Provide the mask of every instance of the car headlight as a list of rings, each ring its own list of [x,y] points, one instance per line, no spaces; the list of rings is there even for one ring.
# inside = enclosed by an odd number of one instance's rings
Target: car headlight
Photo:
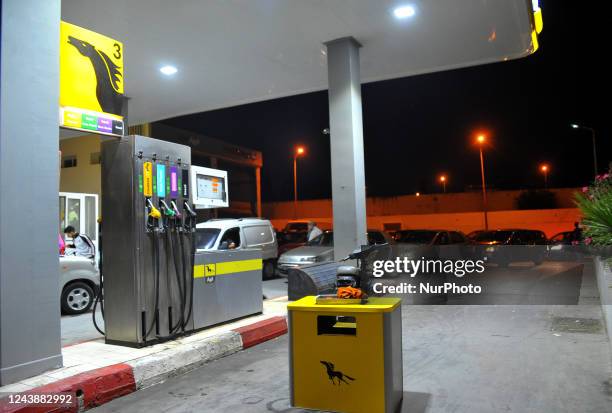
[[[495,247],[488,247],[484,249],[486,250],[484,251],[489,252],[493,252],[495,251]]]

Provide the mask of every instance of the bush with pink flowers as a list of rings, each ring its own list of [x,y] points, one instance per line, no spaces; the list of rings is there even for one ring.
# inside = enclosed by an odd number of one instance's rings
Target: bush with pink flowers
[[[602,255],[609,255],[612,248],[612,175],[608,173],[597,177],[591,186],[582,188],[582,193],[576,194],[576,202],[583,215],[582,223],[584,227],[585,244],[601,248],[596,248]]]

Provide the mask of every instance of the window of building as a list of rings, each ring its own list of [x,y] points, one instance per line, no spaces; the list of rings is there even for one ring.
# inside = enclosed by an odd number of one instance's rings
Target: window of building
[[[64,155],[66,156],[62,156],[62,160],[61,167],[64,168],[76,167],[77,165],[77,159],[76,155]]]

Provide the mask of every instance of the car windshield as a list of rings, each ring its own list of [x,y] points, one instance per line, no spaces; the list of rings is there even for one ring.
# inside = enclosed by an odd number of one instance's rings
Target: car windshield
[[[402,243],[427,244],[432,242],[437,233],[436,231],[423,231],[419,230],[417,231],[404,231],[398,232],[397,237],[397,242]]]
[[[512,235],[512,231],[489,231],[487,232],[483,232],[477,235],[474,239],[477,242],[504,242],[508,240]]]
[[[288,223],[283,231],[288,232],[304,232],[308,231],[308,224],[306,223],[299,222],[295,223]]]
[[[311,246],[333,246],[333,232],[329,231],[318,236],[310,241],[308,241],[306,245]]]
[[[220,229],[216,228],[200,228],[196,229],[195,240],[196,249],[212,249],[220,233]]]

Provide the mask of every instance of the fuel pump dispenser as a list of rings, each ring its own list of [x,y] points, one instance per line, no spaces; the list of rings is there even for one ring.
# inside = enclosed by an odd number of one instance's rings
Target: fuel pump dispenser
[[[225,179],[222,185],[219,177],[205,177],[200,186],[198,179],[191,177],[194,171],[216,171],[191,166],[191,149],[187,146],[141,136],[127,136],[117,140],[102,142],[102,209],[104,228],[104,287],[103,302],[106,343],[139,347],[171,339],[189,332],[262,311],[261,276],[261,252],[257,250],[198,251],[196,232],[196,204],[200,203],[202,193],[212,192],[214,199],[199,207],[218,207],[227,205],[227,189],[217,195],[219,187],[227,185],[227,173],[223,171]]]
[[[193,330],[192,310],[193,302],[193,261],[195,218],[193,207],[189,204],[190,188],[188,177],[191,158],[190,147],[140,136],[129,136],[119,140],[102,142],[102,200],[105,237],[104,242],[105,251],[104,266],[105,335],[108,343],[138,346],[173,338],[182,333]]]

